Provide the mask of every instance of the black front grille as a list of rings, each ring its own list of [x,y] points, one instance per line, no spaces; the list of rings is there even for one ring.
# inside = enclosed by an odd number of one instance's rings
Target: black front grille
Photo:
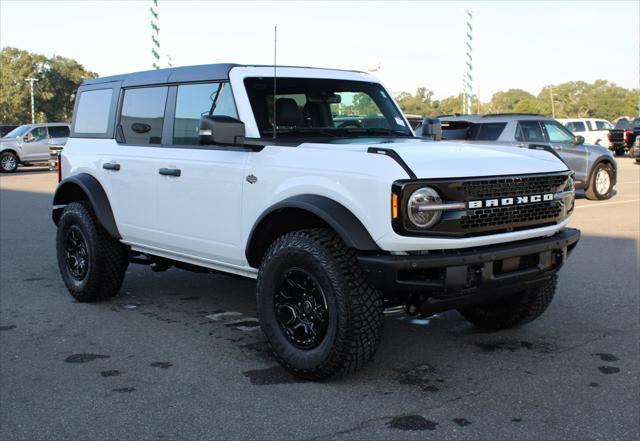
[[[522,177],[507,177],[467,181],[462,183],[462,190],[469,199],[497,198],[502,197],[523,195],[531,195],[553,193],[560,191],[564,185],[568,177],[565,173],[561,175],[554,175]]]
[[[401,216],[392,223],[395,232],[402,235],[427,236],[469,237],[506,232],[552,225],[562,220],[572,208],[563,206],[564,200],[544,200],[548,195],[563,192],[571,173],[567,172],[531,175],[447,179],[398,181],[391,190],[401,196],[399,205],[403,211]],[[426,232],[417,228],[409,221],[406,210],[409,197],[416,190],[427,185],[438,190],[445,203],[462,202],[468,207],[470,202],[480,203],[483,208],[468,208],[443,212],[440,221]],[[531,202],[532,195],[536,197],[541,202]]]
[[[468,213],[460,218],[460,225],[462,229],[482,229],[490,227],[494,227],[498,228],[507,225],[512,226],[527,223],[546,223],[550,221],[554,221],[560,214],[562,210],[562,204],[558,201],[550,201],[535,204],[475,209],[466,211]]]

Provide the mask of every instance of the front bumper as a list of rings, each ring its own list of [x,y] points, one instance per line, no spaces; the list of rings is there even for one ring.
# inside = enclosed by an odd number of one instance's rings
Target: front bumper
[[[454,308],[491,299],[500,295],[514,292],[532,285],[543,283],[555,274],[565,262],[569,253],[573,250],[580,238],[580,231],[572,228],[564,228],[552,236],[462,250],[446,250],[424,254],[400,255],[364,255],[359,257],[359,261],[370,282],[388,296],[401,294],[412,295],[421,294],[432,307],[427,309],[432,312]]]

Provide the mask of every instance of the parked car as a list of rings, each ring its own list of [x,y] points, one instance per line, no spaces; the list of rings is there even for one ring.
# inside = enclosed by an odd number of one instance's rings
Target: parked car
[[[556,153],[575,173],[576,188],[585,190],[587,198],[600,200],[612,197],[617,175],[617,164],[612,153],[604,147],[585,144],[582,136],[575,136],[565,127],[556,120],[541,115],[529,114],[495,114],[491,115],[461,115],[440,117],[443,139],[465,140],[470,143],[491,144],[530,148],[546,148]]]
[[[278,67],[277,90],[272,67],[223,64],[165,69],[85,81],[78,90],[71,135],[61,155],[61,180],[54,194],[52,217],[57,226],[57,258],[62,278],[73,297],[82,302],[105,300],[119,293],[129,262],[152,264],[157,271],[174,265],[185,269],[208,269],[257,279],[257,311],[263,331],[279,363],[298,377],[317,380],[356,371],[372,357],[381,340],[384,306],[404,306],[410,314],[430,314],[456,308],[475,325],[498,330],[533,321],[549,306],[555,292],[557,272],[579,239],[579,231],[566,228],[574,203],[574,180],[568,166],[549,152],[449,142],[447,148],[434,148],[435,141],[416,138],[401,110],[381,84],[367,73],[325,69]],[[366,115],[351,115],[348,123],[332,119],[340,102],[368,102]]]
[[[13,130],[18,127],[18,125],[8,124],[3,124],[1,125],[0,126],[0,138],[5,136],[7,134]]]
[[[625,118],[621,118],[609,132],[609,137],[611,149],[615,151],[618,156],[623,156],[627,150],[631,149],[637,137],[640,136],[640,118],[635,118],[633,121]]]
[[[30,124],[19,126],[0,139],[0,172],[7,173],[14,172],[20,164],[25,165],[37,163],[45,163],[50,160],[50,145],[63,145],[66,143],[70,130],[69,124],[63,123],[43,123],[39,124]]]
[[[570,130],[574,135],[584,137],[586,144],[599,145],[609,148],[610,143],[608,138],[609,130],[614,128],[614,125],[608,121],[603,119],[589,118],[576,118],[572,119],[559,119],[557,120]]]

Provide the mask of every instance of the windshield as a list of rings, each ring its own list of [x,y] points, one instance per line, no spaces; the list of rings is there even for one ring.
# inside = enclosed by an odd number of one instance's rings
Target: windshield
[[[19,137],[25,134],[30,128],[31,127],[27,125],[23,125],[16,128],[11,131],[4,136],[6,138],[14,138]]]
[[[327,79],[277,78],[275,100],[275,128],[277,136],[292,137],[310,136],[327,137],[382,136],[413,136],[402,115],[380,84],[367,82]],[[245,85],[255,118],[262,137],[272,137],[274,129],[274,109],[273,78],[246,78]]]

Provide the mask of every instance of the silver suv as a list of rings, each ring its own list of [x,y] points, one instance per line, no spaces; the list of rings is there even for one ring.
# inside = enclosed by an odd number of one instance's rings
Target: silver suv
[[[70,131],[69,124],[63,123],[41,123],[39,124],[28,124],[20,126],[16,128],[0,139],[0,171],[4,173],[10,173],[16,171],[19,164],[28,164],[48,162],[50,157],[50,147],[63,147],[69,136]]]
[[[587,198],[600,200],[609,198],[614,194],[613,189],[616,183],[617,165],[612,152],[604,147],[585,144],[583,136],[575,136],[559,122],[551,118],[533,114],[492,114],[490,115],[456,115],[439,117],[441,123],[443,139],[464,140],[484,144],[491,143],[526,148],[545,148],[554,152],[575,172],[576,188],[585,190]]]

